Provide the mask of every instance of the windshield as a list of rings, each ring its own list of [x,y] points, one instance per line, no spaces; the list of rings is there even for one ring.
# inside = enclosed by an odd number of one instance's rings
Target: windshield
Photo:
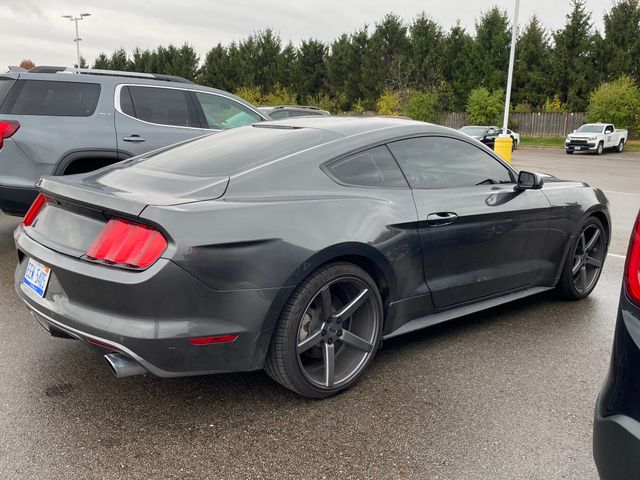
[[[602,125],[589,124],[585,124],[580,127],[577,131],[578,132],[591,133],[600,133],[604,130]]]
[[[486,130],[486,128],[484,127],[479,127],[467,126],[469,127],[464,127],[460,129],[460,131],[470,136],[482,136]]]

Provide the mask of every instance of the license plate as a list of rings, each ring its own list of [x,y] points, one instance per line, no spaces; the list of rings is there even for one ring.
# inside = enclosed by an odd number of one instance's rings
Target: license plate
[[[30,258],[28,263],[23,281],[23,283],[33,290],[38,296],[43,297],[45,293],[49,279],[50,273],[51,272],[50,268]]]

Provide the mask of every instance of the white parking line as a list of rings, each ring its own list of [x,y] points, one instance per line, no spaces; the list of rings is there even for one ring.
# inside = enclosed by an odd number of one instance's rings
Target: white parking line
[[[604,193],[613,194],[629,195],[636,196],[640,196],[640,193],[623,192],[617,191],[611,191],[603,190]]]
[[[617,258],[619,258],[626,259],[626,255],[615,254],[613,253],[609,253],[606,255],[611,256]]]

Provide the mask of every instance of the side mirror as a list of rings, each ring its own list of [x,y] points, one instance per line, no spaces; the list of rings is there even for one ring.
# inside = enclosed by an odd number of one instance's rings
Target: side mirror
[[[528,172],[524,171],[520,171],[518,177],[517,184],[515,189],[520,191],[530,189],[541,189],[544,183],[542,176],[536,173]]]

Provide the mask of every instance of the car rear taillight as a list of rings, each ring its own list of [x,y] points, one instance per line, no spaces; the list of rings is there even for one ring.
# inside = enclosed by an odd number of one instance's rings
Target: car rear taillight
[[[640,213],[639,213],[632,232],[625,269],[625,284],[628,297],[631,301],[640,306]]]
[[[15,121],[0,121],[0,149],[2,148],[4,139],[10,138],[19,128],[20,126],[19,122]]]
[[[137,268],[145,268],[151,265],[160,257],[167,247],[167,242],[159,231],[149,226],[115,218],[110,220],[88,250],[86,255],[91,260],[104,262],[110,265]]]
[[[34,221],[43,208],[47,201],[47,198],[42,194],[38,194],[31,206],[27,212],[22,222],[22,226],[28,226],[32,225]]]

